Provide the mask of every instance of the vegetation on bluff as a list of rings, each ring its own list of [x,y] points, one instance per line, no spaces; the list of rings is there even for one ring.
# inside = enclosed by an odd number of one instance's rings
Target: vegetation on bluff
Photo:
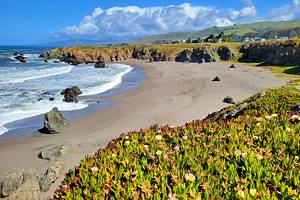
[[[123,135],[109,143],[106,148],[100,150],[93,156],[89,156],[82,160],[79,166],[69,172],[59,189],[55,192],[54,199],[183,199],[299,199],[300,185],[300,121],[299,114],[300,92],[291,86],[277,89],[272,89],[249,98],[239,104],[232,106],[212,115],[210,119],[194,121],[179,127],[168,126],[160,127],[156,125],[148,129],[143,129]],[[228,119],[224,120],[221,116],[236,109],[243,104],[243,112]]]

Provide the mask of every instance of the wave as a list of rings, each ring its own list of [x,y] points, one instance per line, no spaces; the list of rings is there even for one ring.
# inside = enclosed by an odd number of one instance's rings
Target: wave
[[[26,71],[25,73],[19,75],[22,75],[22,77],[13,77],[7,78],[9,79],[0,80],[0,84],[19,83],[21,83],[25,81],[37,79],[46,77],[59,75],[62,74],[69,73],[73,68],[73,66],[68,66],[64,67],[55,67],[46,69]],[[25,77],[23,77],[24,75],[26,76],[26,74],[31,74],[31,76]],[[37,71],[38,71],[38,75],[37,72]]]
[[[103,84],[99,86],[92,87],[83,92],[82,96],[83,95],[93,95],[102,93],[107,91],[113,88],[122,83],[122,78],[123,76],[131,71],[132,71],[133,68],[131,66],[122,64],[114,64],[115,66],[119,66],[126,67],[126,69],[125,71],[114,76],[112,80],[110,82]]]
[[[48,100],[44,100],[37,102],[31,102],[27,103],[20,108],[16,108],[12,109],[7,112],[3,113],[1,113],[0,120],[0,135],[3,134],[8,131],[8,129],[4,127],[4,125],[12,122],[32,117],[40,115],[45,113],[49,111],[54,107],[56,107],[61,111],[65,111],[82,109],[87,107],[88,105],[83,101],[76,103],[68,103],[63,101],[62,97],[57,97],[56,96],[55,101],[49,102]]]

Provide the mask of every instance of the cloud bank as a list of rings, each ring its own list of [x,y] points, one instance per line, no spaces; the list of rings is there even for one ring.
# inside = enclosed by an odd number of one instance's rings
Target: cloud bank
[[[83,18],[79,25],[74,25],[66,27],[53,33],[54,36],[60,38],[83,38],[106,39],[117,38],[124,39],[135,38],[153,34],[157,34],[175,31],[182,31],[197,30],[214,26],[228,26],[237,23],[243,23],[257,20],[257,12],[255,7],[251,1],[247,0],[245,3],[245,7],[240,10],[230,9],[218,9],[213,7],[199,6],[194,6],[188,3],[186,3],[179,5],[173,5],[162,7],[146,7],[144,8],[135,6],[121,7],[113,7],[105,10],[100,7],[95,8],[91,14]]]
[[[294,0],[292,4],[291,5],[287,5],[280,8],[274,9],[270,12],[270,19],[277,21],[287,21],[291,20],[298,19],[300,18],[300,0]]]

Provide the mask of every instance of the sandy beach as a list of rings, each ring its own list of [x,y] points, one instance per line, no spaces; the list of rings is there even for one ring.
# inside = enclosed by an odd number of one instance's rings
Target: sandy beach
[[[249,67],[238,63],[236,69],[229,69],[229,63],[208,63],[204,64],[165,62],[150,63],[143,61],[128,61],[124,64],[135,64],[139,66],[144,70],[146,78],[139,88],[108,98],[115,102],[114,106],[105,108],[93,113],[69,122],[69,126],[64,129],[60,134],[54,135],[45,135],[35,134],[7,141],[0,141],[0,177],[8,172],[23,169],[33,168],[42,172],[48,167],[50,163],[37,157],[38,153],[42,150],[51,146],[62,144],[67,144],[71,146],[71,151],[63,160],[66,166],[66,171],[71,168],[79,164],[81,158],[89,154],[94,154],[95,151],[104,146],[107,142],[123,133],[130,131],[148,127],[154,124],[160,124],[181,125],[188,121],[205,118],[209,114],[229,105],[222,102],[224,98],[229,95],[238,101],[255,93],[266,88],[285,85],[289,79],[285,78],[280,78],[261,68]],[[52,186],[50,191],[43,194],[43,198],[51,195],[61,180],[57,180]],[[221,82],[213,82],[212,79],[216,76],[220,77]]]

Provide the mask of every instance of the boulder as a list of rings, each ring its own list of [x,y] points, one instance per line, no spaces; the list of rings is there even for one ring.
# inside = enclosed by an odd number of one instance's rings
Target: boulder
[[[212,81],[220,81],[220,79],[217,75]]]
[[[232,66],[231,64],[229,68],[236,68],[235,64],[232,64]]]
[[[60,93],[62,95],[64,95],[64,101],[69,102],[73,102],[77,103],[78,101],[77,97],[81,94],[82,94],[82,91],[76,86],[74,86],[70,88],[67,88]]]
[[[26,62],[24,55],[24,54],[16,52],[13,54],[13,55],[15,59],[21,62]]]
[[[218,48],[217,52],[221,60],[222,60],[226,61],[231,60],[235,58],[235,56],[228,47],[224,46],[222,46]]]
[[[50,96],[49,101],[54,101],[56,99],[52,97],[51,98]]]
[[[51,185],[52,184],[56,181],[59,176],[60,176],[64,169],[64,164],[60,162],[57,162],[50,166],[42,177],[39,182],[39,187],[41,191],[45,192],[49,190]]]
[[[45,114],[44,119],[44,125],[43,132],[47,133],[48,134],[56,134],[60,132],[62,128],[64,128],[67,124],[65,121],[64,117],[62,115],[59,111],[57,107],[54,107],[51,111]]]
[[[105,59],[102,57],[100,57],[95,64],[95,68],[105,68],[106,63],[105,65]]]
[[[235,102],[233,98],[234,97],[228,96],[224,98],[223,102],[226,103],[231,104],[235,104]]]
[[[175,59],[176,62],[191,62],[191,58],[192,52],[189,50],[185,50],[181,52],[180,52],[176,58]]]
[[[203,61],[208,62],[214,62],[216,61],[213,56],[213,55],[209,53],[204,49],[200,48],[196,48],[195,50],[194,48],[191,56],[191,62],[203,63]]]
[[[58,160],[65,156],[70,150],[70,147],[67,145],[57,145],[59,146],[55,146],[49,149],[44,150],[39,153],[38,156],[41,159],[52,161],[53,160]]]
[[[48,60],[46,59],[43,61],[46,63],[48,63]]]
[[[67,63],[73,65],[77,65],[82,63],[82,61],[75,56],[76,55],[69,53],[67,53],[59,57],[59,60]]]
[[[30,169],[28,170],[22,170],[15,172],[13,172],[9,173],[3,177],[1,182],[0,185],[0,196],[2,197],[6,197],[8,196],[12,193],[20,188],[26,181],[31,180],[37,180],[38,174],[36,170]]]
[[[247,103],[243,103],[243,104],[238,105],[236,108],[228,113],[225,113],[222,117],[222,119],[227,120],[238,116],[242,114],[245,108],[247,108],[248,103],[247,105]]]
[[[38,182],[34,180],[27,180],[26,182],[17,189],[17,191],[13,192],[8,198],[8,199],[15,200],[41,200],[40,193],[41,195],[40,190]]]

